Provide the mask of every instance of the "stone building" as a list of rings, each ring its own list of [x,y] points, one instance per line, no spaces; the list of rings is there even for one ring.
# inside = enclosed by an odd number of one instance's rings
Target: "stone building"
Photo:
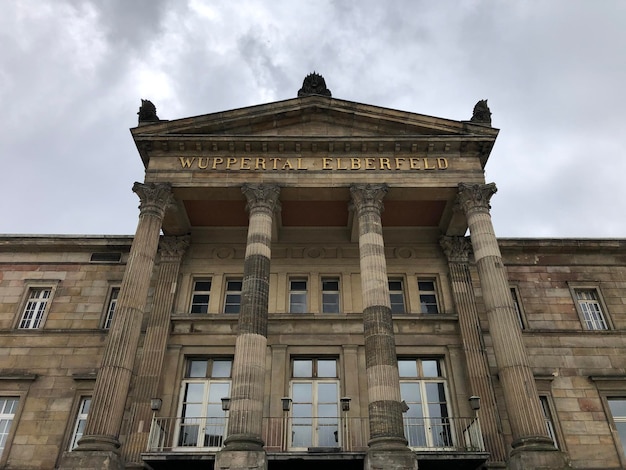
[[[160,120],[152,103],[144,101],[132,135],[145,168],[145,181],[132,187],[141,201],[135,236],[0,236],[0,468],[13,469],[265,469],[312,468],[421,469],[619,469],[626,465],[626,244],[625,240],[496,239],[488,206],[496,187],[484,181],[484,169],[497,136],[486,102],[478,103],[470,120],[455,121],[334,99],[320,75],[310,74],[295,99],[178,120]]]

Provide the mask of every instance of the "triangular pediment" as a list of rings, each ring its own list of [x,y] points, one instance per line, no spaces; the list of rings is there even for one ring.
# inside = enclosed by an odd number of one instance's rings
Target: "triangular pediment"
[[[493,136],[497,135],[497,130],[487,126],[464,121],[457,121],[314,95],[304,97],[222,112],[174,120],[145,123],[131,131],[136,140],[142,140],[146,137],[187,136],[247,136],[270,137],[291,136],[314,137],[353,137],[376,138],[410,136],[455,136],[472,135]]]

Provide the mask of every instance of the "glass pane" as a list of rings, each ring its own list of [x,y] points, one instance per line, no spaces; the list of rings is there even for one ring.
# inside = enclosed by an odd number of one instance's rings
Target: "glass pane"
[[[207,405],[206,411],[207,423],[212,422],[220,421],[225,414],[224,410],[223,412],[221,404],[211,404]]]
[[[447,417],[448,415],[447,407],[445,403],[439,404],[432,404],[432,403],[428,405],[429,418],[434,418]]]
[[[317,416],[321,418],[333,418],[333,422],[336,421],[338,414],[338,408],[336,404],[327,404],[325,405],[318,405],[318,409]],[[327,419],[326,422],[330,424],[330,420]]]
[[[389,289],[391,291],[402,291],[402,281],[396,280],[392,281],[391,279],[388,283]]]
[[[188,447],[197,445],[199,426],[197,425],[181,425],[180,429],[179,442],[178,446]]]
[[[186,387],[184,398],[184,402],[202,402],[204,394],[204,384],[200,383],[188,383]]]
[[[399,360],[398,363],[399,373],[400,377],[418,377],[417,370],[417,366],[415,360]]]
[[[198,422],[197,418],[202,417],[202,412],[203,412],[201,404],[197,403],[198,404],[185,404],[183,407],[183,412],[184,422],[187,423],[197,424]]]
[[[336,366],[336,360],[318,360],[317,364],[318,368],[317,375],[319,377],[337,377]]]
[[[626,417],[626,399],[620,399],[609,399],[608,402],[613,418]]]
[[[433,291],[435,290],[434,285],[434,281],[418,281],[418,287],[420,291]]]
[[[221,398],[225,397],[229,397],[229,389],[230,387],[228,383],[211,383],[209,391],[209,396],[208,401],[211,403],[221,403]]]
[[[312,427],[309,425],[301,425],[294,422],[292,426],[292,447],[310,447],[312,444]]]
[[[318,446],[325,447],[333,447],[337,446],[338,442],[338,431],[336,423],[332,423],[327,420],[321,420],[318,423]]]
[[[242,289],[242,281],[228,281],[227,284],[227,290],[230,291],[241,291]]]
[[[324,293],[322,297],[323,307],[323,313],[339,313],[339,295],[336,293]]]
[[[425,428],[423,419],[419,418],[405,417],[404,420],[404,426],[405,436],[408,441],[409,447],[426,447],[426,439]]]
[[[196,281],[195,286],[195,291],[210,291],[211,287],[211,281]]]
[[[307,281],[305,280],[300,280],[296,281],[291,281],[291,290],[294,291],[305,291],[307,288]]]
[[[323,291],[338,291],[339,289],[339,284],[338,280],[322,280]]]
[[[401,397],[408,403],[421,403],[421,393],[419,383],[415,382],[401,382],[400,385]]]
[[[312,364],[312,360],[293,360],[293,377],[312,377],[313,373],[311,372],[313,371]]]
[[[444,383],[426,383],[426,389],[427,401],[431,403],[446,402],[445,398]]]
[[[438,360],[422,360],[422,369],[424,377],[438,377],[443,376],[440,369]]]
[[[228,360],[215,360],[213,363],[212,372],[211,376],[215,378],[230,377],[231,371],[232,361]]]
[[[310,418],[313,416],[312,409],[312,405],[308,404],[294,404],[293,407],[292,414],[293,418],[307,418],[304,421],[301,419],[297,422],[302,423],[309,423],[311,422]]]
[[[292,398],[294,403],[312,403],[312,385],[309,383],[297,383],[292,385],[292,390],[293,394]]]
[[[188,377],[199,377],[203,378],[206,377],[207,365],[207,360],[192,360],[190,361]]]
[[[616,428],[619,435],[622,446],[622,448],[626,453],[626,423],[622,422],[618,422],[620,423],[616,423]]]
[[[337,383],[319,383],[318,386],[318,403],[337,403],[338,396],[337,389]]]
[[[88,414],[89,412],[91,402],[91,398],[85,398],[82,402],[81,411],[80,409],[80,414]]]

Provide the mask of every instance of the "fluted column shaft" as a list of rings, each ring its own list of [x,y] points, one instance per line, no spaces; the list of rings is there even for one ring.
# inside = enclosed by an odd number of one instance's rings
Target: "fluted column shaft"
[[[274,185],[248,184],[243,186],[242,190],[247,199],[247,209],[249,213],[249,224],[244,264],[241,307],[239,318],[232,377],[231,404],[228,426],[228,437],[225,442],[225,450],[262,450],[263,442],[261,437],[265,379],[266,373],[265,360],[266,354],[272,224],[274,212],[278,209],[279,186]]]
[[[490,455],[490,462],[506,462],[506,451],[500,430],[499,416],[486,353],[481,332],[473,287],[468,262],[471,245],[469,240],[464,237],[443,237],[440,242],[448,261],[452,291],[460,326],[462,342],[467,364],[468,376],[472,394],[481,397],[481,407],[478,412],[486,448]]]
[[[364,341],[365,346],[370,436],[370,448],[378,445],[394,443],[406,447],[407,442],[404,435],[398,368],[389,294],[381,215],[383,208],[383,199],[387,191],[387,185],[355,185],[350,187],[353,205],[358,218],[359,230],[360,269],[363,301]]]
[[[94,389],[91,408],[88,417],[84,434],[76,450],[116,450],[119,446],[118,438],[140,335],[142,317],[145,307],[158,245],[162,221],[167,207],[172,201],[171,187],[168,183],[148,184],[134,183],[133,190],[140,198],[140,213],[137,229],[131,248],[106,346]]]
[[[467,218],[476,263],[481,283],[483,298],[487,312],[491,337],[499,374],[499,378],[502,385],[513,438],[513,448],[528,445],[552,447],[552,441],[548,436],[539,401],[536,386],[526,352],[509,288],[508,279],[492,224],[490,213],[489,199],[496,191],[495,184],[468,184],[460,183],[459,187],[458,202]]]
[[[140,454],[145,451],[149,435],[152,413],[150,400],[157,397],[160,376],[170,329],[170,314],[172,309],[181,260],[190,242],[190,236],[166,237],[161,239],[159,252],[160,256],[156,286],[152,311],[148,321],[141,360],[138,370],[135,385],[135,398],[131,407],[130,422],[128,429],[128,440],[124,447],[124,455],[127,462],[141,463]]]

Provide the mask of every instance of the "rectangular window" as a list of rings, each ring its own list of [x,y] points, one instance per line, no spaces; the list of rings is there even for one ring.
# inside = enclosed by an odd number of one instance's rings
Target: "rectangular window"
[[[523,331],[525,328],[525,323],[517,290],[515,287],[510,287],[510,291],[515,311],[518,321],[520,327]]]
[[[389,279],[388,282],[390,299],[391,309],[391,313],[405,313],[406,311],[405,307],[403,283],[402,279]]]
[[[418,279],[418,285],[420,304],[421,313],[426,314],[435,314],[439,313],[435,281],[431,279]]]
[[[340,313],[340,303],[339,278],[322,278],[322,313]]]
[[[120,287],[113,287],[111,290],[108,303],[104,321],[103,324],[103,329],[109,329],[111,326],[120,290]]]
[[[290,279],[289,284],[289,313],[308,313],[307,290],[307,279]]]
[[[622,450],[626,455],[626,398],[619,397],[621,398],[608,398],[608,404],[618,436],[619,436]]]
[[[18,405],[19,399],[18,397],[12,397],[0,396],[0,457],[3,454],[8,438]]]
[[[401,397],[408,406],[408,410],[404,413],[404,420],[405,436],[409,443],[409,447],[417,448],[449,447],[454,445],[448,406],[446,381],[442,361],[438,359],[398,359]]]
[[[234,279],[230,280],[227,280],[226,289],[224,308],[224,313],[231,314],[239,314],[241,305],[242,281],[241,279]]]
[[[76,419],[69,447],[70,452],[78,445],[78,441],[82,438],[84,431],[91,403],[91,397],[83,397],[80,402]]]
[[[188,360],[186,374],[182,384],[179,417],[176,441],[178,447],[186,447],[221,448],[225,437],[227,420],[226,413],[222,408],[222,398],[230,398],[230,392],[232,364],[232,360],[228,358],[195,358]]]
[[[555,447],[558,448],[554,423],[550,409],[548,398],[547,396],[539,396],[541,406],[544,420],[549,437],[551,438],[553,442]]]
[[[48,287],[43,287],[39,288],[30,288],[27,301],[18,325],[18,328],[23,329],[36,329],[40,328],[46,310],[51,296],[52,289]]]
[[[575,289],[576,300],[581,314],[582,315],[583,325],[587,330],[607,330],[608,326],[601,305],[599,301],[598,294],[596,289]]]
[[[204,314],[208,313],[208,308],[210,296],[211,284],[211,279],[200,279],[194,281],[190,312],[192,314]]]
[[[291,438],[289,445],[291,449],[306,449],[314,447],[340,447],[339,422],[339,384],[337,370],[337,360],[332,358],[299,358],[292,361],[291,396],[292,400],[291,415],[291,430],[289,434]]]

